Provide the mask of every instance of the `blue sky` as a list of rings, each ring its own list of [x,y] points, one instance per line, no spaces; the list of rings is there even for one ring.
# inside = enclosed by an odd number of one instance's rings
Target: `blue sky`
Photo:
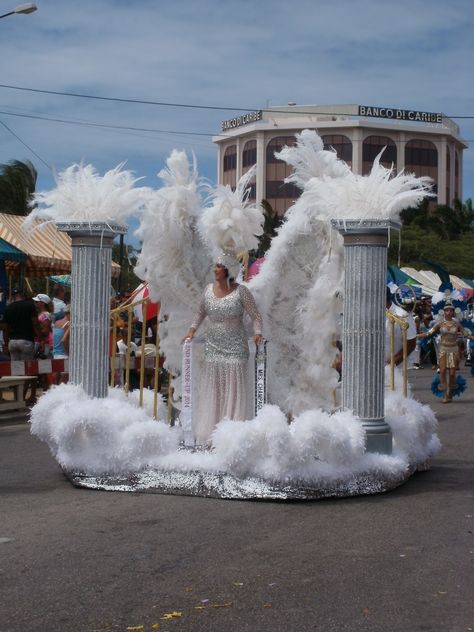
[[[474,4],[471,0],[400,0],[396,3],[383,0],[286,0],[177,0],[165,3],[159,0],[37,0],[38,11],[27,16],[16,15],[0,20],[0,84],[54,91],[164,102],[235,108],[235,112],[107,102],[0,88],[0,122],[9,127],[0,126],[0,162],[29,158],[39,170],[38,189],[48,189],[55,185],[49,166],[58,172],[76,161],[91,162],[101,173],[123,161],[149,186],[159,186],[156,175],[173,147],[196,152],[200,174],[215,182],[217,152],[210,138],[220,130],[220,121],[241,112],[241,108],[259,109],[267,105],[359,103],[445,113],[450,116],[474,116],[473,44]],[[474,197],[474,159],[471,141],[464,160],[464,198]],[[474,119],[455,119],[465,139],[474,140]],[[90,127],[87,123],[146,128],[161,131],[143,132]],[[19,4],[14,0],[0,0],[0,13],[5,13]],[[62,119],[79,124],[46,121],[29,116]],[[32,154],[21,141],[27,144],[40,158]]]

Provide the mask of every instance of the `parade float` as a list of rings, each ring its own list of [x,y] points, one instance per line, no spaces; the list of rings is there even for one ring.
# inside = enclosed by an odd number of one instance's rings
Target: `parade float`
[[[399,211],[431,194],[428,180],[386,169],[377,158],[368,176],[355,175],[333,152],[325,150],[317,133],[307,130],[298,135],[296,147],[285,147],[277,156],[294,167],[290,180],[303,191],[285,217],[259,271],[247,284],[261,311],[268,352],[262,389],[258,389],[258,405],[245,422],[224,418],[213,431],[211,448],[201,449],[193,443],[193,401],[199,397],[199,341],[192,342],[196,358],[184,365],[182,340],[196,310],[213,261],[215,240],[254,243],[262,229],[263,211],[248,198],[252,173],[245,174],[235,191],[223,185],[206,191],[198,176],[195,161],[190,164],[184,152],[173,151],[160,175],[164,186],[156,191],[137,186],[131,174],[118,168],[101,177],[91,167],[73,166],[59,177],[55,191],[37,194],[34,218],[51,221],[71,236],[73,249],[70,384],[55,387],[42,396],[31,412],[31,432],[46,443],[67,476],[76,485],[94,489],[182,494],[241,499],[308,499],[378,493],[398,487],[435,455],[440,448],[433,411],[403,392],[400,378],[386,389],[385,342],[385,302],[387,251],[391,231],[399,229]],[[174,376],[174,398],[182,417],[173,425],[168,424],[165,406],[152,407],[152,391],[128,392],[108,386],[109,296],[112,240],[125,229],[126,218],[135,214],[141,221],[137,234],[143,243],[136,273],[148,284],[151,300],[159,300],[165,318],[160,327],[161,348],[166,358],[165,366]],[[336,339],[343,339],[342,388],[334,364]]]

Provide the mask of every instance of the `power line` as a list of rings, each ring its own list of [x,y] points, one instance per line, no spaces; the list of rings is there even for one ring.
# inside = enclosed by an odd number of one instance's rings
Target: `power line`
[[[116,97],[111,97],[95,95],[30,88],[5,84],[0,84],[0,88],[30,92],[60,96],[124,103],[148,105],[167,107],[210,110],[252,112],[261,108],[251,108],[235,106],[231,107],[227,106],[221,106],[203,105],[156,101]],[[279,110],[271,108],[271,113],[282,113],[286,114],[290,113],[307,115],[309,111],[287,110]],[[448,118],[455,119],[474,119],[474,115],[462,115],[452,116],[442,115]],[[318,112],[318,114],[325,115],[343,115],[348,113],[324,112]]]
[[[72,97],[89,99],[115,102],[137,104],[170,107],[195,109],[214,110],[241,111],[254,111],[255,109],[239,107],[217,106],[163,102],[126,98],[112,97],[75,93],[29,88],[4,84],[0,84],[1,88],[17,90],[51,95]]]
[[[52,169],[50,165],[34,150],[24,141],[10,128],[2,121],[0,121],[0,124],[7,129],[8,133],[9,132],[35,156],[51,171],[52,171]]]
[[[90,121],[86,121],[62,119],[37,115],[31,115],[4,111],[0,111],[0,114],[22,118],[27,118],[36,120],[40,120],[65,124],[81,125],[95,127],[121,130],[146,132],[176,135],[187,135],[211,137],[217,135],[215,134],[202,132],[191,132],[172,130],[165,130],[150,128],[145,128],[98,123]]]

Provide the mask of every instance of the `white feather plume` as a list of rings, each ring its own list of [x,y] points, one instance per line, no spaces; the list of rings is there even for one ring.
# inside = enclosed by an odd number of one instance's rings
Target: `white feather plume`
[[[212,190],[211,197],[212,205],[205,208],[198,226],[202,237],[215,256],[221,251],[230,247],[236,252],[254,250],[258,245],[258,238],[263,232],[264,217],[262,208],[258,205],[249,202],[250,189],[249,185],[256,172],[255,166],[240,178],[235,191],[228,185],[218,185]]]
[[[160,325],[162,350],[165,354],[167,366],[175,372],[181,365],[181,347],[180,342],[191,324],[194,312],[197,308],[211,262],[210,257],[196,230],[196,226],[201,210],[200,184],[194,156],[192,168],[184,151],[173,150],[166,162],[167,168],[162,170],[158,175],[167,185],[152,194],[142,215],[141,222],[136,234],[144,243],[135,269],[138,276],[149,283],[150,298],[161,301],[161,314],[170,317]]]
[[[342,178],[333,178],[326,175],[308,180],[303,194],[306,203],[314,208],[319,217],[330,219],[398,219],[400,211],[407,207],[416,205],[427,197],[432,197],[432,180],[427,177],[418,177],[413,174],[406,174],[402,172],[394,175],[394,169],[389,169],[380,164],[380,159],[384,150],[375,159],[370,173],[365,176],[358,175],[349,170]]]
[[[340,335],[340,314],[342,310],[342,291],[343,287],[342,238],[332,230],[326,219],[321,217],[303,194],[286,213],[285,219],[272,243],[258,274],[248,283],[263,314],[264,332],[269,341],[270,398],[286,411],[295,414],[311,408],[322,408],[329,410],[334,407],[334,390],[337,386],[338,374],[332,367],[337,352],[332,342]],[[304,130],[298,136],[295,147],[285,147],[276,155],[295,168],[295,173],[286,178],[304,189],[319,177],[341,181],[350,169],[339,160],[334,152],[323,150],[322,140],[314,131]]]
[[[269,340],[269,355],[268,359],[270,379],[268,384],[270,401],[277,403],[286,411],[294,414],[309,408],[331,409],[334,405],[333,390],[337,386],[338,374],[332,367],[336,352],[332,343],[338,332],[341,308],[343,267],[342,262],[342,238],[332,230],[328,222],[317,219],[300,199],[286,213],[285,220],[274,239],[257,276],[251,279],[248,285],[255,297],[263,316],[264,334]]]
[[[304,129],[301,133],[296,134],[296,146],[284,146],[281,151],[274,153],[276,157],[294,168],[294,172],[284,181],[293,183],[301,189],[304,189],[307,183],[311,178],[324,176],[332,178],[339,178],[349,174],[351,170],[346,163],[338,159],[335,150],[325,150],[321,137],[313,130]]]
[[[34,227],[34,220],[47,221],[98,221],[125,224],[128,217],[138,214],[151,193],[150,189],[144,187],[138,188],[134,186],[141,178],[134,178],[133,173],[122,169],[124,162],[101,176],[92,165],[74,164],[63,171],[56,177],[56,188],[50,191],[36,192],[31,203],[38,206],[30,213],[25,223],[27,228]]]

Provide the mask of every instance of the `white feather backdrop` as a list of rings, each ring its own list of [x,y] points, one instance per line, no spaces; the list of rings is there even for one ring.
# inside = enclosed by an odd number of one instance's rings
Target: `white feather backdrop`
[[[181,368],[181,341],[192,321],[194,312],[198,307],[205,281],[212,261],[210,255],[196,230],[196,226],[201,213],[202,202],[200,192],[201,183],[198,176],[195,159],[191,165],[184,151],[173,150],[167,161],[167,167],[158,174],[167,185],[152,194],[140,219],[140,225],[136,233],[143,243],[135,271],[137,275],[149,284],[150,297],[154,300],[159,300],[161,304],[160,316],[162,321],[160,326],[161,346],[166,358],[166,366],[174,372]]]
[[[269,363],[271,374],[270,396],[274,402],[293,414],[315,407],[330,409],[335,406],[334,396],[338,375],[332,367],[336,352],[333,343],[340,333],[344,271],[342,237],[330,229],[329,221],[334,218],[349,219],[398,219],[399,212],[406,206],[413,205],[431,193],[430,180],[402,173],[397,175],[380,164],[380,154],[376,159],[369,176],[358,176],[331,151],[324,150],[322,141],[315,131],[304,130],[296,136],[296,146],[283,148],[276,156],[292,166],[295,171],[286,179],[303,189],[302,195],[286,213],[285,220],[273,241],[258,275],[248,285],[255,295],[264,315],[265,330],[271,342]]]
[[[337,386],[338,374],[332,367],[336,353],[333,343],[340,332],[340,314],[342,310],[343,264],[342,238],[332,230],[326,218],[322,219],[306,194],[306,188],[318,179],[335,177],[339,180],[346,179],[349,168],[339,160],[334,152],[323,150],[322,141],[314,131],[304,130],[297,138],[296,146],[283,148],[278,157],[291,165],[296,170],[288,179],[304,189],[302,195],[286,213],[285,219],[272,243],[258,274],[248,284],[263,314],[264,332],[270,341],[269,354],[269,391],[270,401],[277,403],[286,411],[296,414],[306,409],[322,407],[328,411],[334,407],[334,390]]]

